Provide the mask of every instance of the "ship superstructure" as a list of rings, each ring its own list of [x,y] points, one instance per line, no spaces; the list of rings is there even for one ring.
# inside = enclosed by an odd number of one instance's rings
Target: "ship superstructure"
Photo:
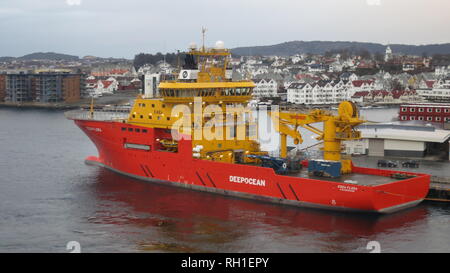
[[[250,112],[246,107],[251,97],[255,84],[251,81],[231,81],[231,71],[226,67],[231,53],[219,45],[209,49],[191,47],[186,54],[184,67],[179,72],[177,80],[161,82],[159,86],[160,98],[147,98],[140,96],[136,100],[126,123],[134,125],[153,128],[157,131],[171,130],[171,134],[158,138],[160,149],[177,150],[177,143],[180,137],[188,135],[192,140],[193,148],[197,147],[197,152],[193,154],[197,158],[222,162],[234,163],[237,157],[244,159],[244,154],[260,154],[260,149],[257,140],[257,125],[249,120]],[[245,161],[254,161],[249,159]]]

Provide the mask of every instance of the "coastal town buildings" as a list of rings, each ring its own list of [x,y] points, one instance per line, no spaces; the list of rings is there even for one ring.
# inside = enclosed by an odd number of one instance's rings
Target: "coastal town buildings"
[[[82,76],[83,75],[63,72],[43,72],[35,73],[31,71],[11,71],[3,75],[6,82],[6,86],[4,94],[4,101],[13,103],[36,102],[43,103],[72,102],[76,102],[80,100],[83,83]]]
[[[386,46],[385,52],[363,54],[359,55],[354,52],[328,52],[324,54],[295,54],[291,56],[236,56],[229,59],[230,76],[235,80],[253,79],[256,86],[253,93],[255,101],[276,97],[278,101],[299,104],[330,105],[345,100],[351,100],[358,103],[394,103],[430,101],[439,102],[450,101],[449,63],[445,58],[437,61],[431,57],[396,54],[390,46]],[[128,91],[134,91],[153,96],[158,94],[156,75],[169,75],[183,63],[170,63],[163,59],[148,63],[143,63],[136,67],[131,60],[105,59],[89,56],[77,60],[63,61],[46,60],[33,61],[33,65],[19,60],[0,63],[0,101],[18,102],[37,101],[42,103],[60,101],[76,101],[77,99],[100,96]],[[38,71],[44,67],[52,67],[53,74],[42,75],[34,77],[26,76],[21,74],[38,74],[46,71]],[[70,68],[72,74],[83,74],[79,81],[72,77],[57,75]],[[1,70],[6,70],[10,73],[2,76]],[[64,91],[64,86],[71,86],[69,91]],[[75,91],[79,86],[79,96]],[[23,70],[34,70],[28,73]]]

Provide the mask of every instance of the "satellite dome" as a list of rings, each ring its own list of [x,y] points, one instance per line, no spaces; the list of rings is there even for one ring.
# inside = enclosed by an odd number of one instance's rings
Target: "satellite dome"
[[[196,48],[197,50],[197,46],[195,42],[191,42],[189,45],[189,49],[195,50]]]
[[[218,40],[215,44],[215,49],[224,49],[224,42],[219,40],[219,42]]]

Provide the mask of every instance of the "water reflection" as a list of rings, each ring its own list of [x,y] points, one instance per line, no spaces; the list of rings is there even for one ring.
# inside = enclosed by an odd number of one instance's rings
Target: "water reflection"
[[[318,210],[288,207],[234,198],[143,182],[122,176],[99,167],[96,182],[92,185],[97,203],[95,214],[88,219],[92,223],[123,226],[130,240],[137,245],[137,251],[192,252],[240,252],[278,252],[345,252],[354,251],[362,247],[362,243],[381,234],[386,234],[413,226],[427,217],[428,211],[426,206],[421,206],[391,215],[384,216],[361,214],[350,214]]]

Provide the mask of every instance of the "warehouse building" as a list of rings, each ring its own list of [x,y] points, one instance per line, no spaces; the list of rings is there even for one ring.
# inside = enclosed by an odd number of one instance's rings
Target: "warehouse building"
[[[350,154],[365,154],[372,156],[413,157],[432,157],[436,159],[449,160],[449,147],[450,131],[437,129],[432,126],[402,125],[393,124],[375,124],[371,125],[362,125],[357,127],[361,132],[362,136],[362,140],[344,142],[345,148],[345,153]]]

